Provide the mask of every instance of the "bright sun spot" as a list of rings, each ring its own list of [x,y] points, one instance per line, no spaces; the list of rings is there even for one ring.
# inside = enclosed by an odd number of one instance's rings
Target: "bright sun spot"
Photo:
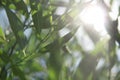
[[[84,23],[89,25],[93,25],[94,29],[99,32],[102,36],[106,34],[106,31],[104,25],[105,19],[105,15],[104,10],[100,7],[96,5],[90,5],[88,6],[81,12],[79,16],[82,22],[84,22]]]

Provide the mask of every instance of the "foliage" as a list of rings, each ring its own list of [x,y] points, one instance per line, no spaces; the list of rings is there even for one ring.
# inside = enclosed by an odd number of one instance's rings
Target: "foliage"
[[[81,24],[78,21],[77,15],[78,15],[83,8],[83,4],[82,4],[81,0],[77,3],[76,0],[69,0],[69,2],[66,2],[58,0],[1,0],[0,3],[0,8],[5,10],[9,21],[9,26],[10,24],[9,30],[4,30],[5,29],[0,27],[0,80],[106,80],[108,77],[113,79],[111,71],[114,66],[120,67],[119,66],[119,62],[117,58],[116,60],[116,53],[115,49],[117,45],[115,45],[115,41],[116,41],[120,42],[119,38],[119,34],[117,28],[116,29],[115,33],[111,31],[108,30],[109,35],[110,33],[111,38],[108,44],[107,39],[101,41],[97,40],[97,37],[93,33],[89,34],[90,31],[84,28],[85,33],[92,40],[95,47],[96,48],[91,51],[86,51],[79,42],[75,35]],[[65,10],[63,14],[57,14],[56,10],[61,7],[66,9]],[[96,69],[98,64],[100,60],[104,60],[105,64],[99,69]],[[69,31],[65,33],[65,34],[61,36],[59,32],[64,31],[67,29]],[[118,75],[116,72],[115,80],[119,80],[119,71],[118,70]],[[77,51],[79,54],[76,58],[75,54]],[[9,31],[9,34],[4,33],[7,31]],[[111,5],[113,2],[113,0],[111,0]],[[91,34],[95,37],[93,38],[92,36],[91,38]],[[107,48],[106,45],[110,45]],[[110,21],[113,22],[114,24],[114,21]],[[115,30],[114,27],[113,30]],[[78,8],[80,7],[81,9]],[[118,26],[117,24],[116,27]],[[81,62],[80,60],[81,57]]]

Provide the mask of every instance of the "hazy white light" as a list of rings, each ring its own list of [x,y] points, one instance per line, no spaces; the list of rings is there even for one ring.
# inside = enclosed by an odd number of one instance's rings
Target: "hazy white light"
[[[116,20],[118,16],[119,12],[119,2],[115,0],[115,2],[114,0],[111,6],[111,13],[110,11],[109,15],[113,20]]]
[[[106,61],[102,58],[101,58],[98,63],[96,67],[96,70],[98,70],[103,67],[103,66],[105,62]]]
[[[100,32],[102,36],[103,35],[107,34],[107,33],[104,26],[105,18],[105,14],[103,9],[102,11],[102,8],[96,5],[92,5],[88,6],[83,10],[79,16],[82,22],[85,22],[83,23],[90,25],[88,24],[93,25],[94,29],[99,32]]]
[[[58,7],[55,12],[55,14],[59,15],[63,15],[65,12],[66,8],[64,7]]]
[[[65,28],[64,28],[60,30],[59,33],[60,37],[62,37],[69,33],[71,31],[69,29]]]
[[[99,23],[98,22],[102,23],[104,19],[103,15],[104,17],[104,14],[100,7],[96,6],[90,6],[86,8],[85,8],[83,12],[82,11],[81,16],[82,20],[89,24],[97,24]],[[95,23],[96,21],[97,23]]]
[[[32,32],[32,30],[33,29],[29,28],[25,30],[24,33],[27,38],[27,40],[30,36]]]

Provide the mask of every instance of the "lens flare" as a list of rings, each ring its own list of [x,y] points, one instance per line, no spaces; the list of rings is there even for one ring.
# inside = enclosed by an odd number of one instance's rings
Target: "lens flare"
[[[80,13],[79,17],[81,21],[85,24],[89,25],[93,25],[94,29],[99,32],[100,32],[101,35],[105,35],[106,33],[105,26],[104,28],[105,17],[105,13],[103,9],[99,6],[95,5],[90,5],[88,6]]]

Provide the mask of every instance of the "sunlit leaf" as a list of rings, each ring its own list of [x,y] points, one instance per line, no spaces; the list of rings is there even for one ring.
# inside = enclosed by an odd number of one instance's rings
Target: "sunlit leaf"
[[[104,52],[105,48],[106,43],[107,45],[108,39],[104,39],[100,41],[95,45],[95,48],[92,52],[93,55],[95,55],[100,52],[104,53],[105,51]]]
[[[56,80],[56,78],[55,73],[53,69],[49,69],[49,80]]]
[[[61,38],[56,40],[45,47],[46,49],[44,50],[53,51],[54,51],[56,47],[57,48],[60,48],[61,47],[70,40],[73,36],[71,33],[68,33],[68,34]]]
[[[16,9],[15,5],[14,4],[10,4],[9,7],[11,9]]]
[[[67,3],[63,1],[51,1],[51,5],[54,6],[68,7],[69,6],[68,3]]]
[[[1,37],[4,41],[5,40],[5,36],[3,31],[0,25],[0,39]]]
[[[33,34],[32,34],[28,44],[27,50],[29,51],[27,52],[33,52],[35,50],[35,46],[32,45],[35,44],[36,40],[36,36]]]
[[[75,28],[74,32],[70,32],[66,34],[66,35],[61,38],[58,38],[44,48],[46,48],[46,50],[51,51],[57,50],[54,48],[60,48],[64,46],[73,36],[77,30],[78,28],[77,26],[76,29]]]
[[[113,72],[112,70],[108,70],[108,67],[112,69],[115,67],[118,71],[119,67],[119,55],[118,57],[119,49],[117,43],[120,42],[118,32],[114,31],[114,32],[109,31],[113,37],[115,32],[116,36],[114,38],[112,37],[111,36],[110,40],[115,39],[117,42],[114,41],[114,45],[110,45],[108,48],[108,40],[101,38],[97,32],[91,27],[93,25],[87,25],[88,27],[83,27],[85,26],[80,23],[84,23],[79,19],[78,14],[79,16],[81,12],[86,6],[93,5],[91,4],[95,1],[91,0],[87,2],[83,0],[60,0],[62,1],[54,0],[0,0],[0,11],[2,12],[3,9],[5,9],[7,14],[7,18],[9,22],[10,29],[6,29],[9,31],[9,34],[4,34],[4,31],[1,29],[5,26],[0,27],[0,80],[12,80],[18,78],[16,79],[23,80],[32,80],[30,79],[38,80],[42,80],[45,74],[47,78],[43,80],[91,80],[93,79],[96,80],[107,80],[109,71],[111,71],[111,77],[114,80],[119,80],[119,70],[116,75],[112,73]],[[93,41],[95,45],[93,50],[85,50],[90,47],[87,43],[89,44],[89,42],[86,37],[87,36],[92,41]],[[105,7],[104,0],[98,0],[98,3],[96,0],[95,4],[97,3],[98,5]],[[58,9],[60,7],[64,7],[65,11],[62,15],[58,15],[56,9],[61,12],[62,10]],[[102,64],[99,59],[99,58],[104,60],[105,64],[101,65],[104,67],[100,67],[98,71],[97,65]],[[31,33],[30,34],[26,32],[25,28],[26,29],[30,27],[31,29]],[[62,30],[64,35],[64,28],[68,30],[65,34],[65,35],[61,37]],[[112,30],[116,30],[118,25],[114,24],[111,25],[115,27],[113,27]],[[75,34],[78,30],[78,26],[82,26],[79,33]],[[109,0],[110,7],[112,5],[114,0]],[[30,36],[27,40],[24,34],[26,34],[26,33]],[[109,24],[109,19],[106,19],[105,19],[107,24],[107,20],[110,28],[111,24]],[[108,18],[109,14],[106,14],[104,18],[107,18]],[[66,64],[66,66],[64,62],[68,63],[67,62],[68,60],[70,64]],[[66,46],[68,46],[70,50],[67,50]],[[99,55],[97,54],[103,54],[102,56],[98,57]],[[104,11],[105,13],[109,13],[109,11]],[[116,52],[112,50],[115,48]],[[7,67],[7,70],[3,69]],[[4,16],[3,16],[2,16],[5,21]],[[108,51],[109,49],[110,47],[110,51]],[[12,54],[11,56],[9,55]],[[6,21],[5,22],[6,25]]]

